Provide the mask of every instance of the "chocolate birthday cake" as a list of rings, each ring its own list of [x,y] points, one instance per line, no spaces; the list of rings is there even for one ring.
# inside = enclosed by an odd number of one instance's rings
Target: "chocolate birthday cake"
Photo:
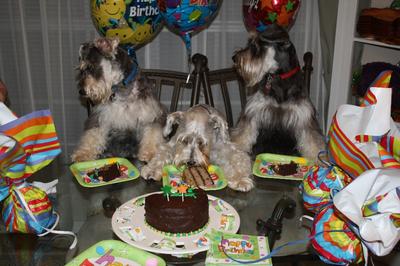
[[[151,196],[146,197],[144,206],[145,212],[145,221],[154,228],[160,231],[171,233],[189,233],[197,230],[205,226],[209,219],[209,212],[208,197],[204,190],[200,189],[194,189],[194,196],[190,197],[175,197],[171,196],[167,197],[162,193],[149,195]]]

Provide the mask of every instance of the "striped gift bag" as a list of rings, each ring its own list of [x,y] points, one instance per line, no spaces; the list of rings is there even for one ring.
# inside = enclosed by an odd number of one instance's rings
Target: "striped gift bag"
[[[43,233],[45,229],[54,225],[57,219],[55,215],[50,201],[44,191],[25,182],[27,178],[37,171],[49,164],[61,151],[54,124],[49,110],[37,111],[0,126],[0,134],[15,141],[15,145],[11,147],[0,147],[0,201],[5,199],[2,210],[2,217],[8,231],[13,232],[34,232],[38,234]]]
[[[8,185],[12,183],[20,183],[37,171],[46,166],[61,152],[60,146],[51,114],[49,110],[37,111],[0,126],[0,134],[15,140],[16,145],[8,149],[4,152],[0,154],[0,185],[2,182]]]
[[[375,80],[371,85],[365,96],[361,106],[345,105],[341,106],[333,117],[330,129],[328,135],[328,148],[330,159],[344,170],[354,179],[367,170],[379,167],[400,168],[400,164],[398,161],[400,153],[400,134],[393,122],[390,116],[391,92],[391,88],[388,88],[392,71],[383,71]]]

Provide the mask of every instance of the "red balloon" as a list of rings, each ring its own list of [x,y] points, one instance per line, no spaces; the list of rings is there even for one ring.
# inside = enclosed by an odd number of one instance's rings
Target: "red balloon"
[[[244,23],[248,31],[256,31],[261,32],[265,30],[270,24],[277,24],[289,30],[293,24],[300,6],[300,0],[243,0],[243,13]]]

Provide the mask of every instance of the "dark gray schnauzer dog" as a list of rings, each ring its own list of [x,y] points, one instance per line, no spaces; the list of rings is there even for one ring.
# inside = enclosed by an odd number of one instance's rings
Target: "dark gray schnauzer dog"
[[[232,130],[232,140],[246,151],[255,155],[266,152],[293,155],[300,155],[313,160],[317,159],[319,151],[324,150],[324,140],[317,122],[315,109],[308,97],[308,93],[303,85],[303,76],[294,46],[289,39],[287,31],[277,25],[270,25],[266,31],[250,37],[247,47],[237,51],[233,57],[234,64],[239,74],[245,82],[249,90],[256,91],[250,98],[240,118],[236,128]]]
[[[80,46],[78,73],[77,77],[80,94],[92,101],[95,106],[85,125],[85,130],[76,149],[71,157],[74,162],[93,160],[106,157],[118,157],[135,158],[147,162],[152,159],[160,143],[164,141],[162,134],[162,127],[165,122],[166,114],[163,107],[153,96],[151,88],[144,78],[137,74],[137,64],[124,49],[120,48],[118,39],[99,38],[93,42],[86,43]]]

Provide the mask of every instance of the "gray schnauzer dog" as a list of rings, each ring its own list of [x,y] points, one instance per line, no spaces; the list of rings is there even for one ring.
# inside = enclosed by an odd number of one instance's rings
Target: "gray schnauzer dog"
[[[324,150],[324,140],[316,118],[316,113],[303,84],[303,77],[295,49],[289,38],[287,31],[277,25],[270,25],[264,32],[251,36],[246,47],[236,52],[233,57],[234,64],[239,74],[245,82],[248,90],[256,91],[250,98],[239,119],[237,126],[231,132],[232,140],[246,151],[255,155],[266,152],[293,155],[300,155],[316,161],[319,151]]]
[[[154,159],[148,164],[143,166],[141,174],[146,179],[151,179],[160,180],[162,176],[161,170],[163,165],[171,163],[178,166],[183,165],[198,165],[207,166],[211,163],[221,167],[228,182],[228,186],[233,189],[240,191],[249,191],[255,186],[251,177],[251,160],[248,154],[240,149],[237,145],[231,142],[229,134],[227,122],[216,109],[206,105],[197,105],[184,112],[180,111],[168,115],[166,124],[163,130],[164,137],[168,140],[166,144],[159,148],[159,152]]]
[[[114,157],[137,158],[142,161],[150,161],[154,156],[160,143],[164,141],[162,134],[162,126],[165,122],[166,114],[164,109],[159,102],[153,97],[151,88],[144,78],[136,75],[138,71],[136,61],[123,49],[118,46],[120,40],[116,39],[100,38],[92,42],[82,44],[80,48],[77,80],[80,94],[93,102],[95,106],[85,125],[85,130],[76,149],[73,153],[71,159],[75,162],[93,160],[108,157]]]

